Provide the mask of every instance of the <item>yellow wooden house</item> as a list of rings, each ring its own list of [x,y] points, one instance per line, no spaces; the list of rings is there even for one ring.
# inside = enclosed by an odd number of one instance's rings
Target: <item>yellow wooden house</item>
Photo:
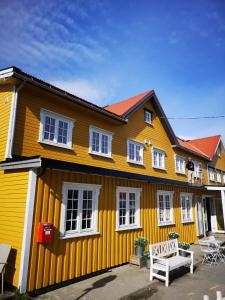
[[[139,236],[144,236],[152,243],[167,239],[168,232],[175,231],[180,234],[180,240],[192,243],[208,231],[225,233],[225,150],[220,136],[186,141],[176,138],[153,89],[131,98],[103,108],[66,92],[26,73],[15,67],[0,70],[0,243],[9,243],[12,247],[6,274],[7,280],[22,292],[38,290],[129,262],[129,257],[134,251],[134,239]],[[188,184],[185,164],[190,155],[195,165],[195,184]],[[40,241],[41,226],[46,222],[53,232],[53,239],[46,242]]]

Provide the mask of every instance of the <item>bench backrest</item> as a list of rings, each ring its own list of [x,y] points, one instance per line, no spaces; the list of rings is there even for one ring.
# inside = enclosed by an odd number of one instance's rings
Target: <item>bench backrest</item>
[[[161,257],[170,255],[176,253],[178,253],[178,243],[177,239],[173,239],[173,240],[164,241],[159,243],[153,244],[149,246],[150,250],[150,257]]]

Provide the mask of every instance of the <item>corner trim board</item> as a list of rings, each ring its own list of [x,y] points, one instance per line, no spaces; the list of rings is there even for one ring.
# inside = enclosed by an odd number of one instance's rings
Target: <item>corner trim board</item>
[[[25,218],[24,224],[23,237],[21,255],[20,265],[19,282],[18,286],[19,288],[20,293],[24,293],[26,292],[27,284],[27,279],[29,262],[30,252],[31,237],[32,229],[33,217],[34,205],[36,188],[37,176],[36,169],[29,170],[28,184],[28,188],[26,201]]]

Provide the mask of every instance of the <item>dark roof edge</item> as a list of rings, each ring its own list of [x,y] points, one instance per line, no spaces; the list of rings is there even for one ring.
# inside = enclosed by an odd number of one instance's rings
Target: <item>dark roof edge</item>
[[[88,101],[76,96],[57,87],[37,78],[26,73],[22,71],[18,68],[13,66],[9,68],[0,70],[1,73],[5,70],[12,70],[13,74],[11,75],[21,80],[28,82],[33,85],[36,86],[40,87],[50,92],[59,96],[61,96],[77,104],[95,111],[95,112],[100,113],[108,117],[123,123],[127,123],[127,121],[123,118],[113,113],[108,111],[101,107]]]
[[[38,157],[40,158],[35,160],[42,163],[38,167],[48,168],[60,170],[66,170],[74,172],[92,174],[106,176],[124,178],[133,180],[144,181],[151,183],[167,184],[199,189],[203,189],[203,186],[191,186],[186,182],[158,177],[145,175],[140,174],[109,169],[74,163],[61,161],[42,157]],[[35,158],[27,158],[21,157],[21,160],[18,156],[14,159],[0,162],[0,169],[7,163],[7,167],[11,163],[14,167],[15,170],[17,165],[19,169],[19,162],[24,165],[24,161],[28,167],[29,163],[29,159],[31,163]]]
[[[202,155],[196,152],[189,149],[178,144],[179,145],[174,145],[175,148],[178,148],[182,150],[195,155],[204,159],[208,161],[211,161],[211,159],[207,156]]]

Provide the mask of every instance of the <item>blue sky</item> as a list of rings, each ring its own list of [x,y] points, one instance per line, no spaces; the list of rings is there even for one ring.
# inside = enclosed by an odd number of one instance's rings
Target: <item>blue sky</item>
[[[212,116],[225,115],[225,0],[191,0],[187,1],[149,0],[120,1],[114,0],[97,1],[93,0],[74,1],[44,0],[35,1],[31,0],[1,0],[0,19],[0,68],[14,65],[31,74],[58,86],[99,105],[106,105],[129,97],[149,89],[154,89],[168,117]],[[221,133],[225,138],[225,118],[220,119],[186,120],[170,120],[175,133],[186,138],[193,138]]]

